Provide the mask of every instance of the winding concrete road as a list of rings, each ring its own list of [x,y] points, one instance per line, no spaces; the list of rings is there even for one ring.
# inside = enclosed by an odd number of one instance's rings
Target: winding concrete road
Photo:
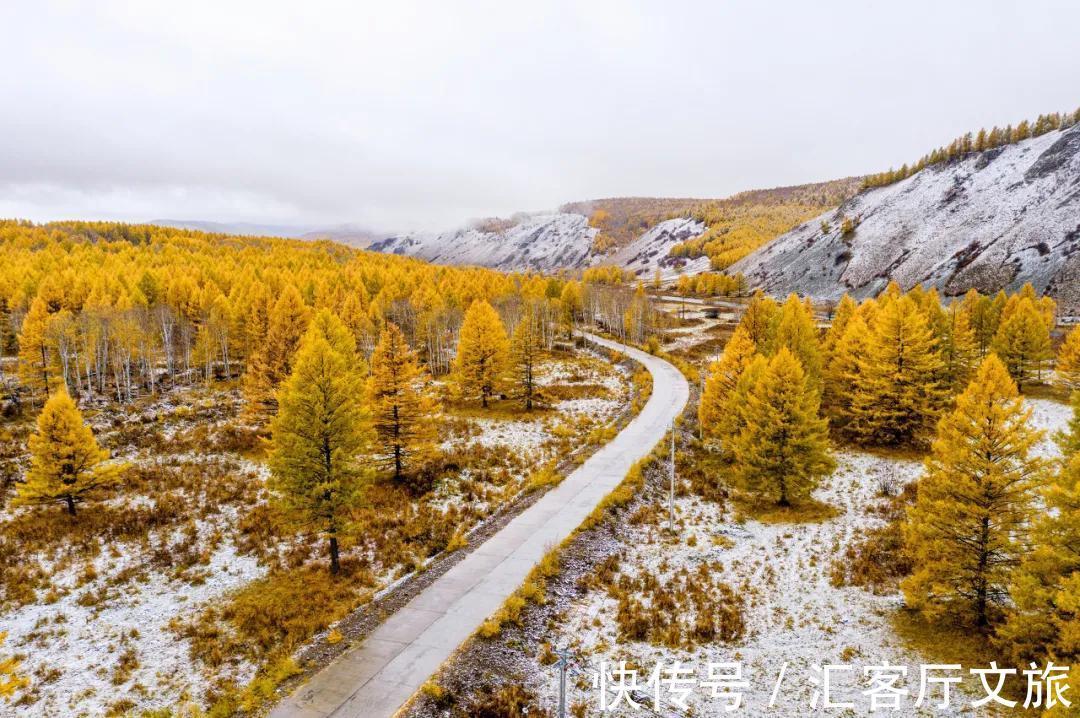
[[[661,439],[688,400],[689,386],[681,373],[670,363],[641,351],[598,337],[586,335],[597,344],[626,353],[649,369],[653,379],[653,392],[640,413],[615,437],[555,487],[385,621],[362,642],[313,677],[274,709],[271,718],[391,718],[454,651],[514,592],[544,555],[572,533],[622,480],[635,462],[646,456]]]

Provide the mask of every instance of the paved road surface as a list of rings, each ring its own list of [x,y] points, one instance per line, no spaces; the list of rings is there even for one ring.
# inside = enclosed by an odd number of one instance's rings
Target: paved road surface
[[[645,365],[653,376],[653,391],[643,410],[612,440],[543,497],[509,523],[384,622],[359,645],[315,675],[274,709],[270,718],[390,718],[439,667],[523,582],[529,572],[548,551],[565,539],[622,480],[635,462],[647,455],[660,440],[688,400],[689,388],[682,374],[667,361],[598,337],[589,338],[609,348],[622,350]]]

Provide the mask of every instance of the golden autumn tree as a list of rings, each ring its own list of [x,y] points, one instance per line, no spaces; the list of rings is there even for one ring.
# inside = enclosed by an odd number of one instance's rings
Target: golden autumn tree
[[[1000,320],[1001,307],[1003,303],[997,304],[991,298],[981,294],[976,289],[970,289],[965,295],[961,303],[961,309],[967,316],[974,335],[977,354],[979,358],[984,357],[989,350]]]
[[[310,335],[319,335],[328,342],[333,350],[341,355],[349,363],[352,370],[362,377],[366,375],[368,371],[366,362],[356,354],[356,339],[350,329],[338,315],[326,308],[318,310],[308,324],[301,341],[306,341]]]
[[[732,446],[737,474],[741,484],[754,494],[772,501],[782,507],[806,499],[822,477],[832,472],[835,466],[830,454],[826,421],[818,416],[819,400],[797,359],[786,347],[782,347],[768,362],[767,366],[750,389],[743,410],[744,423]]]
[[[65,389],[60,389],[49,398],[38,418],[36,431],[28,441],[31,463],[24,483],[19,485],[13,504],[20,505],[63,503],[70,515],[76,516],[76,507],[98,492],[116,484],[119,479],[119,466],[108,463],[109,452],[99,446],[90,427],[86,425],[80,412]]]
[[[759,349],[764,350],[772,345],[772,341],[776,328],[776,323],[779,318],[779,308],[772,298],[764,294],[761,290],[757,290],[748,304],[745,312],[740,320],[740,324],[745,327],[749,337]]]
[[[1069,421],[1067,428],[1057,433],[1054,438],[1060,447],[1064,455],[1068,457],[1080,452],[1080,391],[1075,391],[1071,396],[1072,416]]]
[[[1058,352],[1055,370],[1058,383],[1065,388],[1071,391],[1080,390],[1080,325],[1069,331]]]
[[[992,349],[1001,359],[1018,385],[1022,389],[1025,382],[1039,378],[1052,355],[1049,328],[1045,317],[1031,297],[1022,297],[1007,309],[992,342]],[[1009,301],[1016,300],[1019,295],[1014,295]]]
[[[560,320],[567,333],[567,338],[571,337],[583,310],[583,298],[581,284],[575,280],[571,280],[563,287],[559,298]]]
[[[967,389],[957,398],[955,410],[940,420],[937,436],[917,490],[917,501],[909,511],[904,537],[917,569],[902,584],[908,603],[933,619],[947,617],[984,628],[996,619],[1008,598],[1008,588],[1015,568],[1025,550],[1037,492],[1044,478],[1045,463],[1031,451],[1043,433],[1030,427],[1031,410],[1026,408],[1002,361],[990,354],[981,364]]]
[[[372,472],[364,465],[364,458],[371,445],[369,417],[360,401],[363,394],[363,382],[347,357],[336,351],[320,332],[306,334],[296,354],[291,374],[277,392],[278,412],[272,423],[272,447],[269,459],[271,478],[269,483],[274,500],[299,527],[327,537],[331,573],[340,571],[339,538],[347,530],[350,513],[360,502]]]
[[[49,341],[49,331],[50,315],[47,303],[40,297],[35,297],[23,321],[18,340],[18,370],[20,381],[36,395],[49,396],[58,386],[58,361],[53,347]]]
[[[935,318],[936,327],[934,328],[941,358],[942,368],[939,384],[948,393],[953,394],[958,393],[965,388],[979,360],[979,355],[974,331],[971,327],[968,313],[964,311],[958,303],[953,303],[947,308],[938,307],[940,311],[927,313]]]
[[[824,370],[823,393],[823,402],[826,413],[830,418],[834,426],[845,427],[853,416],[852,398],[855,394],[861,379],[860,374],[870,341],[870,332],[861,313],[856,313],[845,324],[845,330],[832,347],[827,365]]]
[[[251,406],[257,411],[273,410],[276,404],[275,395],[278,386],[291,374],[293,357],[308,325],[308,311],[298,290],[293,285],[287,285],[269,312],[266,336],[256,346],[245,376],[245,394]]]
[[[822,342],[823,368],[829,364],[832,353],[845,332],[848,323],[858,310],[858,304],[846,291],[838,303],[832,315],[831,321]]]
[[[426,384],[426,376],[419,363],[416,354],[397,325],[387,322],[373,351],[367,390],[377,447],[376,460],[391,471],[396,481],[427,462],[435,452],[436,433],[434,420],[439,412],[438,402]]]
[[[719,359],[713,362],[708,369],[708,376],[699,402],[698,415],[703,437],[722,443],[726,443],[726,430],[734,408],[731,404],[739,379],[757,354],[757,348],[750,339],[747,329],[740,324],[732,335]]]
[[[458,347],[454,365],[458,383],[464,396],[479,396],[483,407],[487,408],[489,398],[495,395],[502,383],[509,357],[509,343],[503,323],[494,308],[485,300],[476,300],[471,304],[464,317],[460,331]]]
[[[772,342],[766,353],[771,354],[783,347],[787,347],[799,361],[811,386],[820,387],[822,368],[822,359],[819,335],[810,305],[800,300],[796,294],[791,293],[780,309]]]
[[[945,402],[945,392],[939,384],[942,368],[942,362],[934,335],[924,315],[910,298],[903,296],[884,300],[876,313],[871,330],[865,356],[859,362],[859,377],[851,403],[851,420],[846,429],[860,444],[897,445],[914,443],[932,428]]]
[[[536,307],[529,302],[511,337],[510,354],[510,361],[513,383],[526,411],[531,411],[538,394],[538,389],[536,372],[543,348],[541,318]]]
[[[1064,463],[1056,477],[1046,487],[1043,494],[1045,511],[1039,512],[1032,529],[1032,549],[1022,555],[1019,567],[1012,578],[1009,591],[1012,601],[1005,623],[998,628],[996,637],[999,644],[1018,662],[1036,661],[1041,662],[1052,656],[1055,662],[1075,662],[1080,656],[1080,532],[1080,454],[1074,454]]]

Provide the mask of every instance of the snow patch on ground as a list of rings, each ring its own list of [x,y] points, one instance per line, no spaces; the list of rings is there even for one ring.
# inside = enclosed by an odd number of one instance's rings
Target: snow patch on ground
[[[109,580],[125,569],[138,568],[129,557],[143,555],[139,546],[117,545],[93,561],[98,577],[75,589],[82,566],[70,569],[54,579],[55,587],[73,589],[54,603],[37,603],[17,609],[0,619],[0,630],[10,631],[6,648],[26,655],[21,671],[32,678],[38,670],[60,669],[60,676],[50,683],[33,680],[43,697],[31,706],[14,708],[0,703],[0,715],[23,716],[101,716],[114,701],[130,696],[143,709],[171,706],[193,691],[198,698],[208,681],[189,654],[190,644],[170,631],[167,624],[176,616],[189,615],[224,595],[264,575],[265,571],[254,558],[238,555],[231,541],[225,541],[210,555],[207,563],[198,567],[201,578],[197,584],[171,579],[159,570],[147,566],[144,579],[109,588]],[[132,650],[140,665],[118,686],[111,681],[118,659],[126,650]],[[251,679],[255,666],[240,664],[225,673],[242,682]],[[108,599],[96,605],[79,605],[81,596],[106,590]],[[200,535],[213,531],[213,525],[199,525]]]
[[[690,651],[662,648],[643,643],[620,644],[617,640],[616,604],[604,590],[593,590],[571,606],[555,633],[569,638],[587,681],[603,660],[611,664],[627,659],[648,672],[660,661],[670,666],[675,660],[702,672],[709,662],[741,662],[749,686],[744,692],[743,715],[807,716],[815,667],[827,663],[861,666],[890,664],[909,666],[908,688],[918,692],[918,670],[923,658],[904,646],[890,624],[890,614],[903,602],[900,594],[874,595],[858,587],[834,587],[830,580],[831,563],[865,530],[883,523],[870,509],[881,500],[884,485],[894,491],[922,475],[921,461],[884,457],[856,450],[837,451],[837,470],[815,491],[815,498],[840,509],[839,515],[819,523],[767,524],[752,520],[737,521],[718,505],[693,496],[678,499],[676,509],[681,521],[677,543],[658,536],[656,527],[623,525],[619,534],[628,553],[621,570],[631,574],[646,569],[662,578],[686,567],[693,573],[701,563],[719,562],[723,566],[722,580],[737,590],[744,586],[746,636],[734,645],[709,644]],[[1051,435],[1066,425],[1072,411],[1065,403],[1031,398],[1032,425],[1048,431],[1036,452],[1049,458],[1059,455]],[[868,712],[863,675],[840,674],[833,691],[834,701],[854,701],[859,715]],[[536,691],[547,708],[557,705],[557,686],[551,679],[553,672],[541,670],[529,677],[530,688]],[[721,704],[699,689],[689,700],[694,716],[728,716]],[[953,711],[916,712],[911,698],[905,706],[915,715],[980,715],[967,705],[971,698],[953,697]],[[595,707],[596,690],[574,687],[571,698]],[[782,665],[786,676],[775,707],[768,707]],[[641,716],[641,711],[622,708],[611,712],[612,716]]]

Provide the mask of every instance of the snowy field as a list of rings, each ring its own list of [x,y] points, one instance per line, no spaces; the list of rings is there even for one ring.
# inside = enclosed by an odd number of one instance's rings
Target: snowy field
[[[709,663],[740,662],[746,683],[742,715],[804,716],[813,713],[809,708],[814,689],[815,667],[826,664],[909,666],[908,687],[917,695],[919,665],[926,661],[905,647],[892,628],[889,617],[902,602],[899,593],[876,596],[858,587],[835,587],[830,580],[830,565],[862,530],[882,523],[871,509],[882,500],[879,485],[884,481],[896,486],[919,478],[921,462],[886,458],[847,449],[837,453],[838,470],[814,493],[816,498],[840,510],[836,516],[819,523],[766,523],[740,519],[711,502],[690,495],[677,501],[678,540],[664,536],[656,524],[626,525],[620,533],[620,572],[631,580],[643,571],[656,575],[662,585],[686,571],[692,574],[703,564],[722,567],[718,576],[744,600],[745,634],[733,644],[708,643],[689,650],[658,647],[644,642],[618,643],[617,603],[604,588],[593,589],[569,607],[551,634],[567,637],[579,661],[579,679],[571,684],[573,700],[597,708],[598,692],[589,684],[602,660],[611,667],[623,660],[641,669],[642,700],[654,696],[645,685],[650,671],[659,663],[670,667],[676,660],[703,673]],[[1032,400],[1034,424],[1049,431],[1038,452],[1049,457],[1058,454],[1050,435],[1067,424],[1070,407],[1053,401]],[[852,673],[833,674],[832,699],[855,702],[854,714],[868,712],[865,677]],[[687,711],[667,701],[661,715],[727,716],[723,701],[713,699],[705,689],[696,689],[686,699]],[[558,691],[551,668],[533,672],[528,685],[549,709],[554,707]],[[964,698],[953,696],[953,712],[937,708],[924,715],[977,715]],[[623,716],[652,714],[623,705],[609,714]],[[773,706],[769,707],[781,668],[785,673]],[[911,697],[906,705],[911,714],[919,715]]]
[[[208,688],[223,679],[242,685],[253,679],[258,665],[234,656],[213,669],[192,658],[190,641],[170,623],[194,619],[208,606],[221,606],[231,593],[268,574],[270,565],[292,545],[289,538],[259,556],[236,546],[244,538],[244,520],[267,501],[265,465],[215,444],[238,422],[239,400],[237,393],[196,391],[186,395],[166,393],[127,417],[106,410],[88,417],[98,436],[115,457],[140,468],[147,477],[127,493],[82,506],[79,513],[88,517],[107,508],[118,513],[136,511],[152,527],[128,539],[92,538],[90,550],[43,539],[23,557],[27,565],[39,566],[48,579],[33,601],[3,607],[0,629],[9,633],[0,655],[20,657],[35,700],[15,705],[0,700],[0,716],[16,718],[122,715],[202,701]],[[469,424],[465,446],[474,443],[489,450],[475,461],[512,454],[516,483],[462,496],[456,486],[481,484],[470,464],[424,499],[436,508],[469,504],[470,522],[481,521],[537,466],[530,462],[552,459],[559,444],[556,428],[563,422],[601,425],[615,418],[628,404],[628,371],[589,355],[548,360],[541,368],[541,384],[547,389],[575,394],[530,421],[508,412],[506,418],[454,417]],[[193,510],[154,526],[153,519],[171,496]],[[0,523],[9,524],[33,509],[0,509]],[[399,567],[372,565],[379,582],[393,580]],[[214,494],[222,486],[236,487],[234,494]],[[450,440],[443,448],[461,448],[461,440]]]

